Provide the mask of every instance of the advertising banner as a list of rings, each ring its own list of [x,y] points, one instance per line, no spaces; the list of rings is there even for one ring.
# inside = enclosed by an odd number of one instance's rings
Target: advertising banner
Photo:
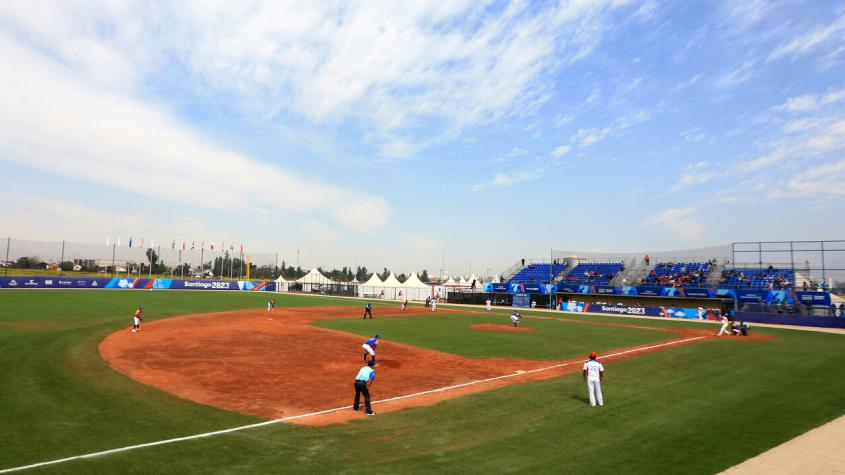
[[[640,316],[646,316],[670,318],[675,318],[698,319],[698,310],[696,309],[673,307],[647,306],[637,306],[606,304],[593,303],[587,304],[580,302],[570,301],[563,305],[561,310],[568,312],[597,313],[610,314]],[[719,310],[713,310],[707,313],[708,318],[718,318],[719,314]]]
[[[9,276],[7,277],[0,277],[0,288],[104,288],[109,282],[111,278],[86,278],[56,277],[52,276],[48,277],[17,277]]]
[[[686,297],[703,298],[710,298],[715,297],[713,293],[710,289],[700,288],[684,288],[683,292]]]
[[[490,292],[497,293],[509,293],[510,290],[508,284],[502,283],[494,283],[492,284],[488,284],[491,286],[490,291]]]
[[[768,291],[760,290],[736,290],[735,294],[737,300],[741,303],[759,303],[765,300],[767,295]]]
[[[662,287],[652,286],[641,286],[637,288],[637,295],[652,296],[662,296]]]
[[[794,293],[796,301],[797,301],[805,305],[819,305],[830,306],[832,301],[830,293],[826,292],[809,292],[797,291]]]
[[[601,294],[617,294],[621,293],[621,289],[611,286],[595,286],[596,293]]]

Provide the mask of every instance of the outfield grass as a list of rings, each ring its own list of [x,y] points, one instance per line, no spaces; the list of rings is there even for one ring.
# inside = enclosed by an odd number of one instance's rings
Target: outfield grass
[[[754,328],[777,338],[769,342],[749,342],[727,339],[677,347],[606,365],[605,408],[588,408],[585,387],[577,374],[469,395],[437,404],[322,428],[279,425],[48,467],[31,473],[322,473],[329,472],[456,473],[511,472],[570,473],[715,473],[845,413],[845,354],[841,335]],[[2,291],[0,302],[0,468],[251,423],[252,418],[184,401],[139,384],[111,370],[98,356],[95,345],[108,333],[127,326],[135,306],[143,303],[147,321],[187,313],[263,307],[268,295],[255,293],[107,291]],[[465,316],[432,316],[380,320],[393,339],[465,355],[552,358],[572,342],[601,346],[606,332],[592,333],[594,326],[525,320],[538,331],[524,334],[472,331],[472,338],[449,338],[449,334],[460,333]],[[348,305],[343,299],[278,295],[278,306]],[[648,326],[673,325],[700,328],[696,323],[592,317],[588,318]],[[622,329],[619,338],[641,338],[649,331]],[[474,335],[506,338],[492,345]],[[555,349],[555,339],[562,338],[561,350]]]

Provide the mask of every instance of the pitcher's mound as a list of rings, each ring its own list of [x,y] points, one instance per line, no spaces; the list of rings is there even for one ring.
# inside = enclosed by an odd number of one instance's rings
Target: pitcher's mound
[[[513,325],[497,324],[475,324],[470,326],[471,329],[482,330],[487,331],[510,332],[533,332],[536,330],[532,327],[524,327],[526,326],[514,327]]]

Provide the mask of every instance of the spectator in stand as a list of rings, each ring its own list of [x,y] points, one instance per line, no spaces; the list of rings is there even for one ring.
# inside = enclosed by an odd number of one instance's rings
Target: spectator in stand
[[[845,317],[845,302],[840,302],[839,307],[839,316],[841,317]]]
[[[646,267],[650,265],[650,257],[649,255],[645,255],[644,259]]]

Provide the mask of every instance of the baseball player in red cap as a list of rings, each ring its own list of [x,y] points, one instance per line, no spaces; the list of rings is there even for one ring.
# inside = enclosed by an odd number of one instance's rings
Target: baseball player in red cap
[[[603,399],[601,389],[601,380],[603,379],[604,369],[603,365],[598,361],[596,352],[591,352],[588,360],[584,363],[582,372],[584,380],[587,382],[590,406],[596,406],[597,401],[599,406],[603,406]]]

